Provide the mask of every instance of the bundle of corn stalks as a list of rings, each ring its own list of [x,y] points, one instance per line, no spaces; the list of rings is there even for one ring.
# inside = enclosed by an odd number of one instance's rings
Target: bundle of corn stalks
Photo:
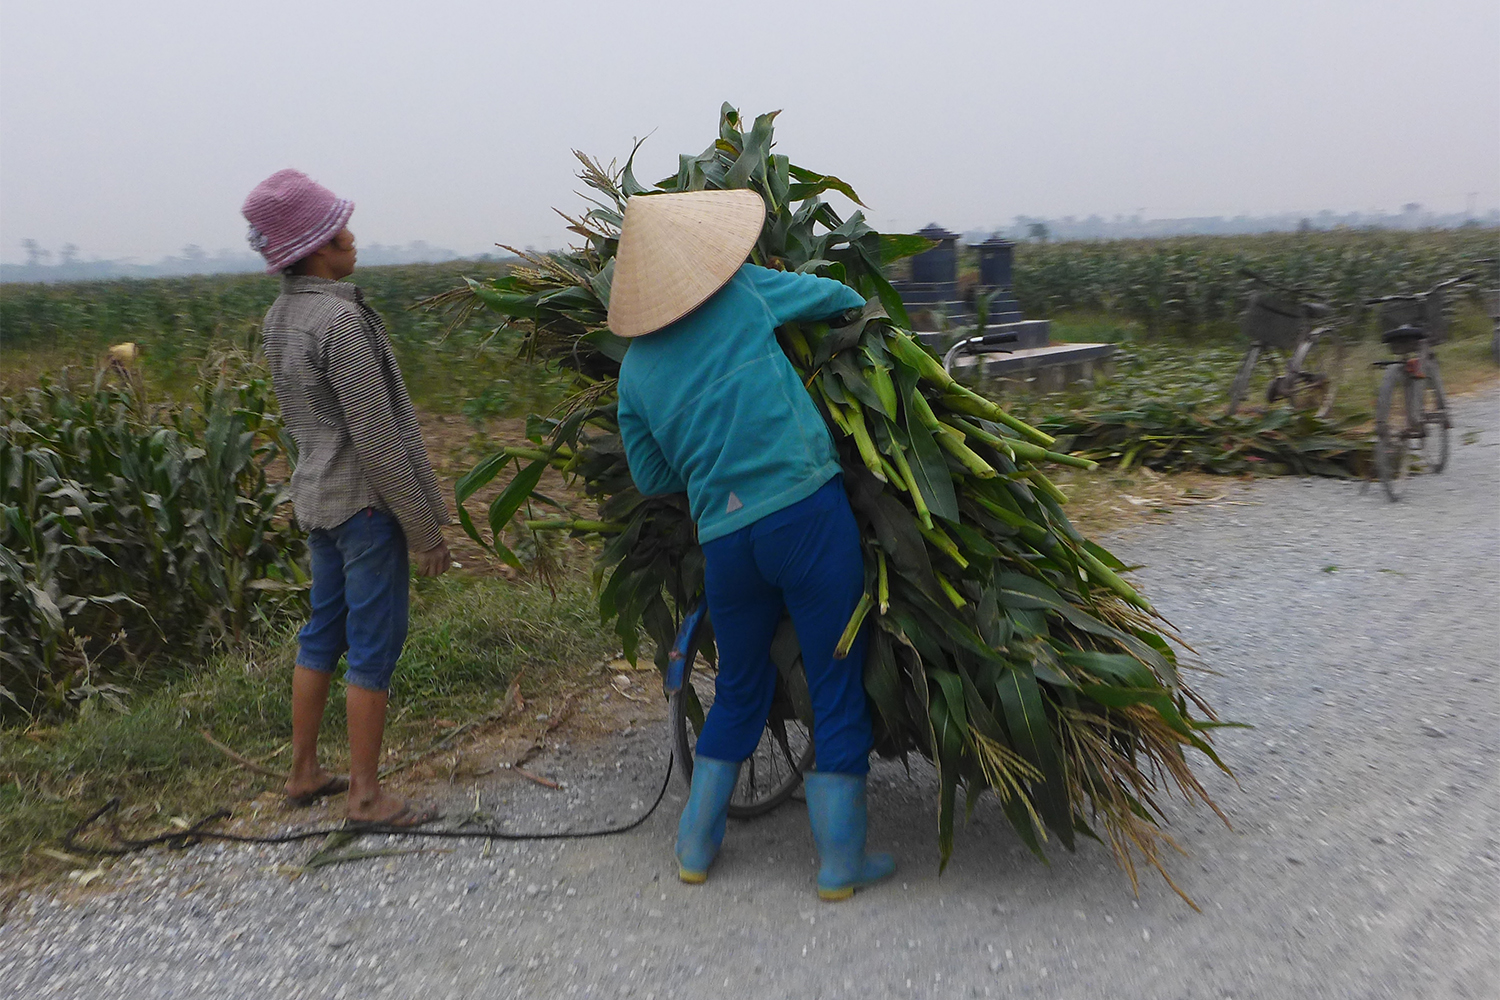
[[[993,790],[1018,834],[1037,854],[1052,835],[1071,848],[1077,834],[1102,835],[1134,883],[1136,854],[1162,871],[1162,795],[1175,792],[1214,806],[1185,759],[1189,747],[1220,763],[1207,738],[1215,716],[1181,679],[1169,627],[1121,576],[1121,561],[1076,532],[1061,508],[1066,498],[1042,471],[1050,463],[1090,468],[1091,462],[1052,450],[1054,439],[952,380],[904,328],[909,320],[881,268],[931,245],[917,237],[878,234],[855,212],[846,220],[819,196],[832,190],[860,203],[846,182],[796,166],[771,150],[774,113],[760,116],[746,132],[737,111],[725,104],[716,141],[698,156],[681,156],[678,173],[649,188],[634,179],[633,155],[620,170],[578,154],[594,208],[567,221],[584,243],[569,252],[530,256],[507,276],[458,289],[444,299],[463,310],[486,306],[523,333],[523,352],[573,370],[580,389],[562,415],[528,422],[535,448],[503,448],[456,484],[463,527],[484,542],[462,503],[513,463],[515,476],[488,508],[494,550],[510,560],[500,534],[525,505],[529,527],[606,535],[599,564],[600,606],[634,658],[642,630],[652,639],[662,668],[681,616],[702,593],[703,562],[685,496],[642,497],[632,484],[616,423],[616,378],[627,344],[606,329],[607,303],[625,200],[654,192],[749,187],[763,195],[769,214],[750,260],[765,266],[811,272],[846,282],[867,298],[867,309],[849,325],[788,324],[778,334],[836,440],[865,551],[867,591],[845,634],[846,645],[866,619],[874,623],[865,676],[881,754],[921,753],[935,763],[940,777],[939,846],[944,864],[951,853],[958,788],[964,786],[969,810],[984,790]],[[576,478],[597,504],[597,518],[535,517],[534,505],[566,506],[535,491],[548,465]]]
[[[1358,417],[1328,418],[1284,408],[1227,415],[1216,410],[1207,412],[1162,401],[1150,401],[1135,405],[1053,415],[1037,423],[1075,450],[1102,463],[1116,463],[1120,472],[1139,465],[1166,472],[1199,471],[1221,474],[1315,475],[1351,479],[1366,474],[1373,460],[1369,434]]]

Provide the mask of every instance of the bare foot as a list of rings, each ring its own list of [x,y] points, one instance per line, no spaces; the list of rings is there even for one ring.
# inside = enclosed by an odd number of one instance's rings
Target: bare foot
[[[403,825],[412,825],[416,822],[427,822],[432,818],[430,809],[409,802],[403,798],[387,794],[382,789],[373,800],[357,802],[351,798],[348,804],[347,818],[350,822]]]
[[[290,776],[284,788],[284,792],[288,802],[294,805],[308,805],[320,798],[344,792],[348,789],[348,780],[341,776],[334,775],[319,767],[305,774],[295,774]]]

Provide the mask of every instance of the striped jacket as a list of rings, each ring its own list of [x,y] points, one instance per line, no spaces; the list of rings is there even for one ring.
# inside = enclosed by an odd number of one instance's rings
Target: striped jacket
[[[335,527],[366,507],[376,507],[396,516],[413,551],[428,551],[443,541],[439,527],[449,521],[435,475],[429,463],[416,416],[380,317],[366,304],[358,286],[315,277],[283,275],[281,293],[266,315],[261,335],[283,419],[299,450],[290,485],[297,521],[306,530]]]

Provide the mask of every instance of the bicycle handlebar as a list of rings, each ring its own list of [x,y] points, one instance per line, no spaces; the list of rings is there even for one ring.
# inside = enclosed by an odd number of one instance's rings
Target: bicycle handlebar
[[[1365,305],[1376,305],[1390,302],[1403,301],[1418,301],[1423,300],[1435,293],[1451,287],[1469,282],[1478,277],[1477,271],[1471,273],[1447,279],[1438,283],[1431,288],[1423,292],[1389,295],[1366,300]]]
[[[972,350],[976,353],[1010,353],[1000,345],[1017,343],[1019,336],[1016,332],[1000,332],[969,337],[958,342],[945,353],[942,364],[945,370],[951,372],[952,363],[959,354]]]

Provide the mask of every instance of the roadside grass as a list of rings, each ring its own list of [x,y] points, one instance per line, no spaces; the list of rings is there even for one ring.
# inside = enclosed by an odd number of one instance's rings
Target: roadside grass
[[[121,796],[123,818],[151,829],[163,828],[174,817],[197,818],[268,791],[279,794],[280,781],[248,771],[211,746],[199,732],[204,729],[242,755],[278,771],[287,765],[290,733],[290,673],[296,649],[294,627],[276,636],[221,655],[195,674],[127,698],[128,714],[97,705],[64,722],[0,730],[0,881],[13,884],[57,877],[72,866],[47,854],[67,829],[110,797]],[[414,584],[410,638],[394,680],[386,739],[387,761],[393,763],[425,749],[453,727],[496,710],[513,680],[528,699],[569,689],[619,646],[616,636],[600,622],[584,558],[562,568],[553,589],[540,582],[450,575]],[[337,680],[322,735],[324,765],[340,771],[348,767],[341,680]]]

